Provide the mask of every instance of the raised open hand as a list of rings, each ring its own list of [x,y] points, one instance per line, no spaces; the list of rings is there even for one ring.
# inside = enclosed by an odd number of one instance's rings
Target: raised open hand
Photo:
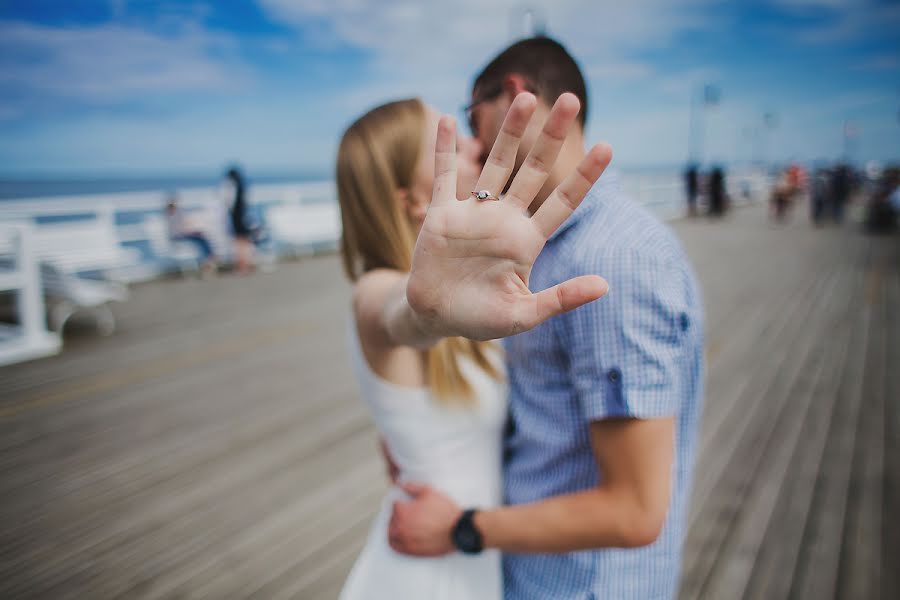
[[[534,294],[527,288],[531,269],[548,238],[570,216],[611,160],[611,147],[600,143],[590,150],[573,173],[560,184],[531,217],[527,209],[544,184],[580,107],[576,96],[564,93],[554,104],[541,133],[502,200],[456,199],[456,177],[455,122],[445,115],[440,122],[437,135],[433,197],[416,244],[407,289],[407,302],[432,331],[445,335],[484,340],[509,336],[532,328],[551,317],[602,297],[608,289],[607,283],[597,275],[580,276]],[[536,98],[527,92],[516,96],[475,188],[500,195],[514,167],[518,146],[535,109]]]

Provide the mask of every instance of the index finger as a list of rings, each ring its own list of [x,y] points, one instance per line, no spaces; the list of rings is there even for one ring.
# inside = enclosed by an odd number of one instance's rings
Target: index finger
[[[457,175],[456,170],[456,127],[454,117],[444,114],[439,121],[435,149],[435,174],[433,186],[432,206],[446,204],[452,199],[456,198]]]

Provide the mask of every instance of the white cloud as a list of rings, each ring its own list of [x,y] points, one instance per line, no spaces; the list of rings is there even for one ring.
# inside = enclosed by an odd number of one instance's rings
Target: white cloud
[[[0,80],[0,88],[28,103],[34,98],[75,100],[88,104],[106,104],[148,95],[232,89],[247,78],[247,74],[233,56],[233,42],[227,37],[187,24],[170,36],[119,25],[62,28],[15,22],[0,22]]]
[[[411,84],[428,97],[434,89],[439,103],[462,102],[472,77],[485,62],[523,33],[524,15],[518,0],[461,0],[452,4],[441,0],[401,0],[373,3],[357,0],[260,0],[261,6],[275,19],[295,27],[307,39],[326,46],[342,44],[365,50],[371,58],[371,75],[376,84],[360,83],[360,96],[391,84],[403,89]],[[563,42],[579,60],[588,74],[609,81],[631,81],[653,75],[653,69],[637,57],[638,52],[668,46],[678,34],[709,26],[710,21],[697,10],[715,0],[638,0],[621,3],[600,3],[583,0],[559,0],[542,4],[534,12],[535,19],[545,21],[548,33]]]

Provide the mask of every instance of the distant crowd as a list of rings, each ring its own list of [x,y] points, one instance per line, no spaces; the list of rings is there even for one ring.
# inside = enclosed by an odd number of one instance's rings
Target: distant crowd
[[[885,168],[872,164],[863,170],[847,163],[839,162],[832,165],[817,164],[810,174],[802,164],[792,163],[778,170],[769,195],[769,213],[773,223],[786,223],[796,206],[808,199],[810,221],[816,228],[831,223],[840,224],[844,221],[848,206],[852,203],[858,206],[866,231],[873,233],[890,233],[898,230],[900,215],[900,166],[892,165]],[[696,165],[689,165],[685,172],[685,186],[688,216],[697,216],[704,205],[709,216],[722,216],[729,206],[724,169],[716,165],[704,178]]]

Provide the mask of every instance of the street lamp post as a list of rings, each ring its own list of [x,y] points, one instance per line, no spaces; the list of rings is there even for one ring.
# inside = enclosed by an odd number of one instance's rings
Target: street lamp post
[[[777,128],[778,124],[778,119],[775,113],[769,111],[764,113],[762,118],[764,129],[761,142],[762,152],[762,161],[763,168],[767,171],[771,171],[771,163],[768,151],[770,146],[769,142],[771,138],[771,132]]]
[[[688,152],[689,163],[698,164],[703,161],[703,149],[705,138],[705,109],[719,104],[721,97],[721,92],[718,87],[710,84],[704,84],[704,86],[692,88],[690,104]]]
[[[543,12],[531,6],[519,6],[512,9],[510,16],[510,29],[513,39],[542,36],[546,34],[546,19]]]

